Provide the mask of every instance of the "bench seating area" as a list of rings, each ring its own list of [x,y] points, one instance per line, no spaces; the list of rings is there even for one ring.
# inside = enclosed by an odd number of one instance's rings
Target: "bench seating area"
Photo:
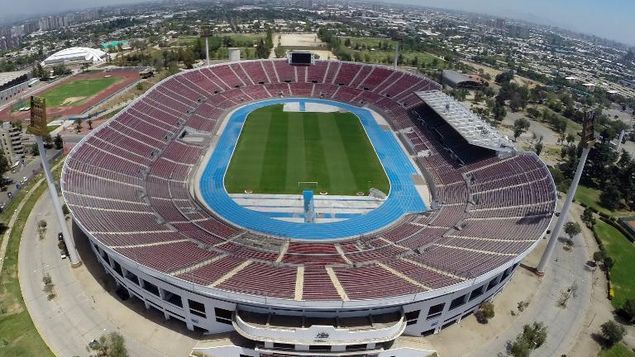
[[[64,197],[74,217],[94,238],[123,256],[155,270],[189,282],[233,292],[285,299],[324,300],[361,300],[412,294],[445,287],[479,276],[525,253],[545,232],[554,213],[556,200],[554,184],[546,167],[536,155],[523,153],[501,158],[484,149],[471,147],[445,122],[431,113],[414,92],[440,89],[438,84],[422,76],[381,66],[334,61],[318,61],[314,66],[297,68],[282,60],[258,60],[218,65],[184,72],[162,82],[76,146],[66,161],[61,179]],[[371,108],[384,116],[427,177],[436,207],[434,211],[406,217],[383,230],[366,236],[331,242],[284,241],[235,228],[205,209],[190,195],[189,179],[195,171],[207,149],[180,139],[186,127],[211,134],[218,130],[224,114],[245,103],[279,96],[293,96],[323,98]]]

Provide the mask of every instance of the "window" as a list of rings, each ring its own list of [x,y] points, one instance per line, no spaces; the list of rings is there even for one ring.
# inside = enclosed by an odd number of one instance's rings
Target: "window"
[[[126,271],[125,276],[126,279],[130,281],[131,281],[137,285],[139,285],[139,279],[137,275],[129,271]]]
[[[164,300],[174,305],[182,308],[183,306],[181,296],[178,295],[166,290],[164,290]]]
[[[500,280],[501,281],[505,280],[508,277],[511,272],[511,268],[510,268],[506,270],[505,270]]]
[[[444,309],[445,303],[441,303],[430,307],[427,318],[428,320],[436,317],[440,316]]]
[[[109,262],[109,258],[105,250],[100,250],[102,259],[107,262]]]
[[[122,269],[119,263],[113,260],[113,268],[116,273],[120,276],[123,277],[123,274]]]
[[[160,296],[159,290],[157,286],[144,280],[143,283],[143,289],[157,296]]]
[[[274,343],[273,346],[275,349],[288,350],[293,350],[295,349],[295,345],[291,344],[281,343]]]
[[[216,321],[222,323],[228,324],[232,324],[231,319],[232,321],[232,311],[224,309],[219,308],[215,308]]]
[[[417,311],[412,311],[405,314],[405,319],[408,321],[415,319],[417,319],[419,315],[420,311],[421,310],[415,310]]]
[[[198,316],[206,318],[206,314],[205,305],[201,303],[191,300],[188,299],[188,303],[190,310],[191,313]]]
[[[491,280],[488,285],[486,290],[488,291],[495,287],[497,284],[497,278],[495,278]]]
[[[485,285],[480,287],[472,291],[470,295],[469,301],[471,301],[482,295],[484,292]]]
[[[432,329],[425,331],[421,333],[421,336],[429,336],[434,334],[435,333],[435,329]]]
[[[466,300],[467,294],[466,294],[452,300],[452,301],[450,305],[450,310],[451,310],[460,306],[464,305],[466,302]]]
[[[330,352],[331,350],[331,346],[329,345],[310,345],[309,347],[309,351],[315,351],[326,352]]]
[[[356,344],[354,345],[347,345],[346,347],[346,351],[362,351],[367,350],[367,347],[369,347],[365,344]]]
[[[232,317],[232,311],[227,310],[219,308],[215,308],[215,311],[216,317],[226,318],[227,319],[231,319]]]

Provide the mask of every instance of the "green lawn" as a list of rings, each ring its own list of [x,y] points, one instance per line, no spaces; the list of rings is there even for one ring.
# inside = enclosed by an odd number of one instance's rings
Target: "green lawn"
[[[38,333],[24,304],[20,289],[17,273],[17,265],[19,245],[25,223],[37,200],[46,190],[46,184],[41,184],[25,204],[20,212],[10,235],[2,271],[0,275],[0,356],[14,357],[19,356],[54,356],[51,352]],[[16,196],[0,216],[0,221],[6,224],[17,207],[18,203],[26,196],[27,190],[33,190],[33,183],[40,179],[41,175],[32,179]]]
[[[598,357],[635,357],[635,353],[622,343],[618,343],[611,348],[609,349],[604,349],[599,352]]]
[[[114,77],[105,78],[80,80],[70,80],[63,84],[52,89],[44,94],[48,107],[71,106],[80,105],[87,99],[95,95],[109,87],[121,79]]]
[[[635,281],[632,276],[635,276],[635,246],[618,230],[612,226],[600,220],[598,220],[594,227],[594,231],[602,242],[607,254],[612,257],[615,263],[610,271],[611,285],[614,290],[615,296],[612,301],[613,307],[620,308],[626,299],[635,297]]]
[[[311,188],[319,192],[327,191],[329,194],[354,195],[359,192],[367,193],[370,187],[374,187],[386,193],[389,191],[389,182],[359,119],[353,113],[311,113],[283,112],[283,105],[276,105],[256,110],[249,115],[244,125],[225,178],[225,186],[229,193],[241,193],[249,189],[255,193],[300,193],[303,188]],[[318,182],[317,188],[311,185],[301,186],[298,182]]]
[[[575,200],[580,203],[584,203],[585,205],[590,207],[600,212],[605,214],[619,217],[632,215],[634,212],[624,211],[611,211],[601,206],[599,202],[599,199],[601,192],[600,190],[581,185],[580,185],[576,191]]]

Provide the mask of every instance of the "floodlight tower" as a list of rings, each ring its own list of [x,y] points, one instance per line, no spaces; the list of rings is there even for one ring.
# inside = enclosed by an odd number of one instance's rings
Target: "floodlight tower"
[[[210,26],[208,25],[204,25],[203,27],[202,25],[200,32],[200,36],[205,39],[205,45],[206,61],[206,65],[209,66],[210,65],[209,50],[209,38],[211,31]]]
[[[594,126],[596,111],[587,111],[581,135],[580,145],[582,148],[582,153],[573,179],[571,183],[564,203],[560,215],[544,253],[538,265],[535,269],[537,275],[543,276],[545,267],[549,261],[554,250],[558,239],[568,215],[570,207],[575,196],[584,167],[590,151],[595,143],[594,132]]]
[[[48,135],[47,125],[46,102],[45,98],[31,96],[31,123],[27,131],[35,136],[40,156],[43,169],[46,179],[50,196],[57,219],[60,226],[63,239],[67,249],[72,267],[77,267],[81,265],[81,262],[65,219],[55,183],[50,169],[46,151],[43,142],[43,136]]]
[[[400,42],[396,42],[396,48],[395,53],[394,62],[393,66],[395,70],[398,69],[399,58],[400,54]]]

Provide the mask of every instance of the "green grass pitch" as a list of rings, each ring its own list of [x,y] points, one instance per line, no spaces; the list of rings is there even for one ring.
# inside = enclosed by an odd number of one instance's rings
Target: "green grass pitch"
[[[79,105],[84,101],[109,87],[120,80],[120,78],[114,77],[109,77],[107,78],[76,80],[75,81],[71,80],[59,86],[52,89],[44,94],[48,107],[70,106]]]
[[[325,113],[283,112],[283,105],[274,105],[253,111],[246,120],[225,177],[225,187],[229,193],[243,193],[246,189],[257,193],[280,194],[296,194],[307,188],[320,192],[327,192],[332,195],[355,195],[359,192],[368,193],[370,187],[376,188],[387,194],[389,190],[389,181],[358,117],[351,113]],[[299,185],[299,182],[318,182],[318,185]]]

